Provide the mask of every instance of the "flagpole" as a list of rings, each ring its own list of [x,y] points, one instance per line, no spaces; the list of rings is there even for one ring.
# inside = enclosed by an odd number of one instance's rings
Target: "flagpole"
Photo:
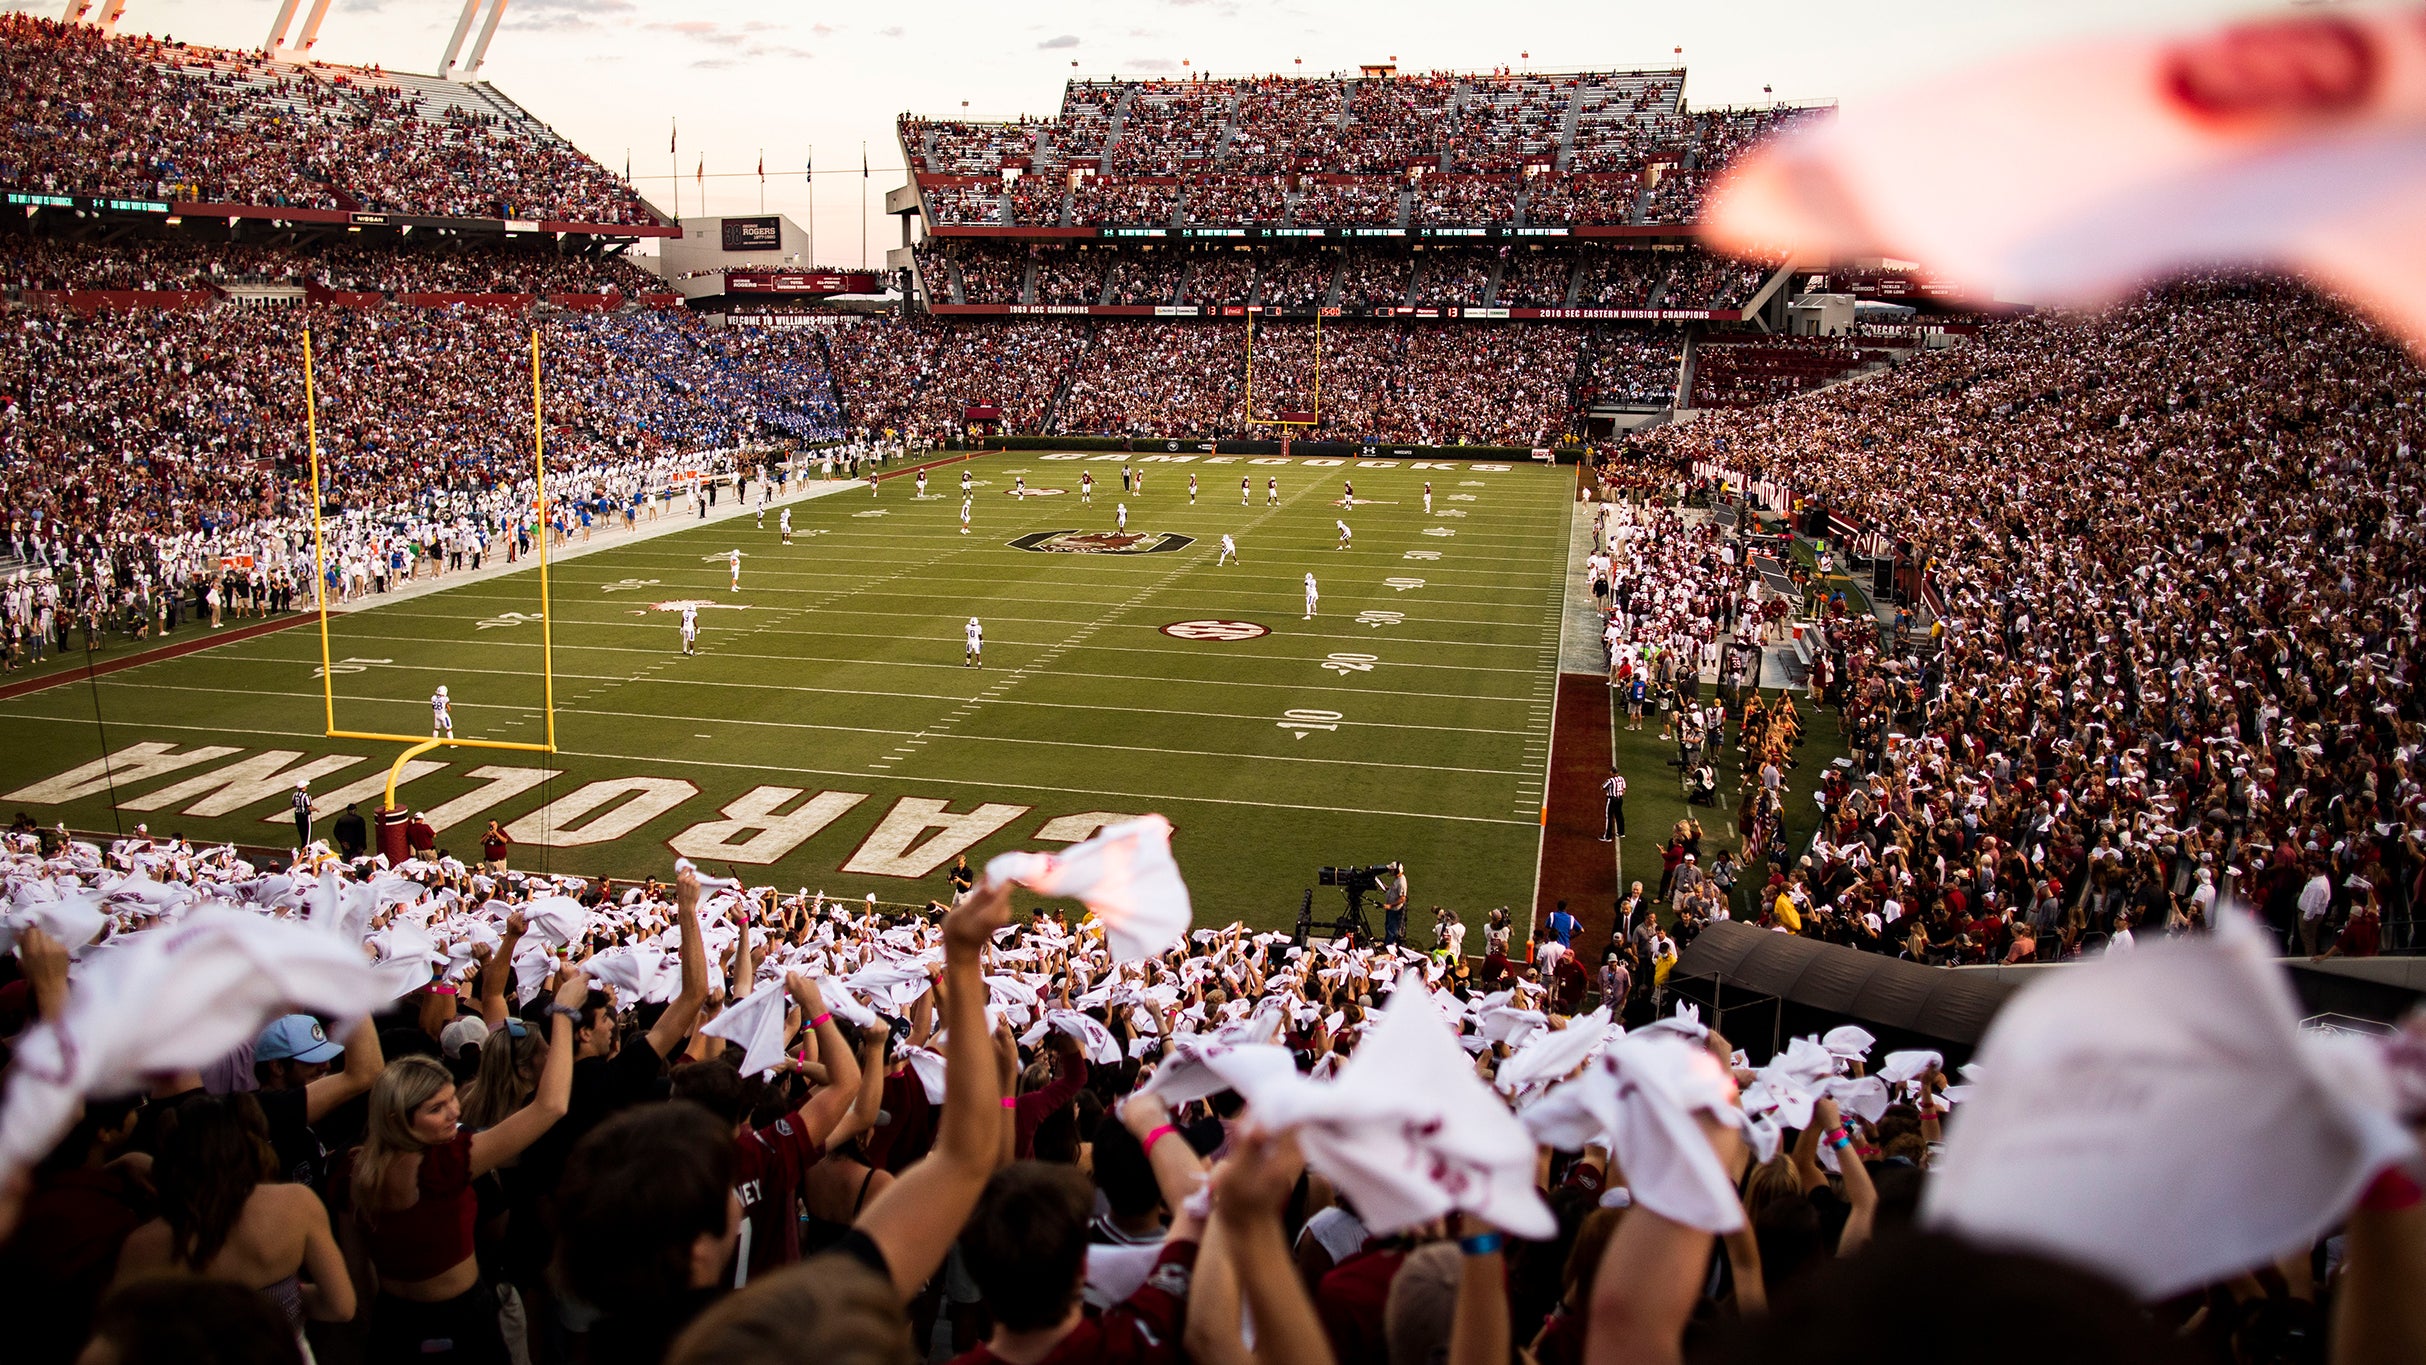
[[[862,228],[862,270],[866,269],[868,264],[868,197],[869,173],[866,144],[863,139],[863,175],[861,224]]]
[[[670,179],[673,187],[674,203],[674,216],[678,224],[681,219],[679,199],[678,121],[670,120],[669,157]]]
[[[814,267],[817,263],[814,242],[815,216],[814,193],[814,147],[810,143],[804,167],[804,177],[807,183],[808,205],[808,264]]]
[[[760,203],[759,208],[762,215],[765,207],[765,186],[764,151],[761,147],[758,165],[758,173],[760,181]]]

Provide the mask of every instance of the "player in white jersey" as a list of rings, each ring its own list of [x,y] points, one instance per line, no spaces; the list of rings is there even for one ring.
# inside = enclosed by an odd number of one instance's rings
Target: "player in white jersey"
[[[767,504],[763,498],[757,506],[755,524],[757,529],[763,530],[765,514]]]
[[[433,716],[433,738],[443,737],[452,739],[454,730],[451,714],[451,704],[447,687],[441,684],[430,699]]]
[[[1135,473],[1133,481],[1133,490],[1134,494],[1142,497],[1145,471],[1140,467]]]
[[[915,480],[916,496],[922,499],[927,496],[927,472],[922,468],[916,472]]]
[[[782,543],[788,545],[793,543],[793,535],[792,512],[788,506],[779,513],[779,527]]]
[[[1430,515],[1432,511],[1432,490],[1430,482],[1426,481],[1423,488],[1424,510],[1426,515]]]
[[[1124,531],[1128,515],[1126,509],[1125,502],[1116,505],[1116,529]]]
[[[1238,562],[1237,553],[1233,537],[1225,532],[1220,538],[1220,552],[1216,566]]]
[[[1025,492],[1024,474],[1015,476],[1014,497],[1024,502]]]
[[[1342,520],[1334,520],[1338,531],[1338,541],[1335,549],[1343,551],[1350,549],[1352,533],[1347,523]]]
[[[1267,479],[1267,506],[1277,505],[1279,498],[1276,475]]]
[[[738,592],[742,554],[736,549],[728,552],[728,561],[730,573],[730,584],[729,591]]]
[[[686,655],[695,655],[697,651],[695,646],[697,635],[697,610],[695,606],[686,605],[683,609],[681,619],[682,652]]]
[[[1196,474],[1191,472],[1189,476],[1188,484],[1189,502],[1191,506],[1195,505],[1198,491],[1198,482]]]
[[[971,617],[965,628],[965,647],[964,666],[982,667],[983,628],[978,618]]]
[[[1314,619],[1319,598],[1318,588],[1315,576],[1309,571],[1304,576],[1305,602],[1305,619]]]
[[[968,534],[973,510],[973,496],[965,495],[960,512],[961,534]]]

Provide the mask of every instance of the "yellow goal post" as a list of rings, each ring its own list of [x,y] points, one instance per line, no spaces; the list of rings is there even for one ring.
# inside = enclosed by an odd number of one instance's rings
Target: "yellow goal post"
[[[557,753],[553,699],[552,614],[548,569],[541,352],[538,330],[530,330],[530,355],[536,514],[540,522],[537,535],[545,733],[545,743],[430,737],[338,728],[335,720],[329,625],[329,594],[323,514],[324,484],[317,438],[314,340],[308,326],[302,330],[308,452],[312,481],[312,515],[325,728],[327,738],[400,743],[407,746],[390,767],[382,807],[383,813],[396,811],[395,790],[406,763],[421,754],[440,747]]]

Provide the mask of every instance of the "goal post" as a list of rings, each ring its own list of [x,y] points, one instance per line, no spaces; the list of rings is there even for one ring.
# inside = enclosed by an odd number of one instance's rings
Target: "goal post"
[[[552,655],[552,614],[548,570],[541,351],[537,329],[530,332],[531,382],[536,513],[542,523],[537,534],[545,741],[540,743],[464,738],[443,738],[339,728],[335,718],[324,515],[324,483],[317,438],[315,352],[310,327],[303,328],[303,358],[308,457],[310,466],[315,578],[324,708],[324,736],[330,738],[406,744],[390,768],[380,814],[391,815],[396,809],[395,790],[406,763],[425,752],[441,747],[556,753]]]

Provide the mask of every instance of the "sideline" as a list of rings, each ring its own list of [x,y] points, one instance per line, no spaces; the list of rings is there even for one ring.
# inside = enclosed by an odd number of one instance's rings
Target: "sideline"
[[[38,677],[0,685],[0,702],[85,680],[184,656],[222,645],[246,641],[317,621],[317,611],[303,610],[281,617],[213,632],[197,621],[201,636],[93,662],[91,668],[65,667]],[[731,509],[713,509],[706,517],[665,515],[635,523],[629,531],[613,526],[589,539],[550,550],[547,562],[553,567],[594,553],[635,545],[657,538],[756,515],[756,506],[737,499]],[[417,577],[386,592],[328,604],[332,617],[374,610],[471,584],[485,582],[536,569],[539,559],[534,555],[446,574]],[[770,501],[770,509],[800,504],[865,486],[865,480],[810,480],[800,490]]]

